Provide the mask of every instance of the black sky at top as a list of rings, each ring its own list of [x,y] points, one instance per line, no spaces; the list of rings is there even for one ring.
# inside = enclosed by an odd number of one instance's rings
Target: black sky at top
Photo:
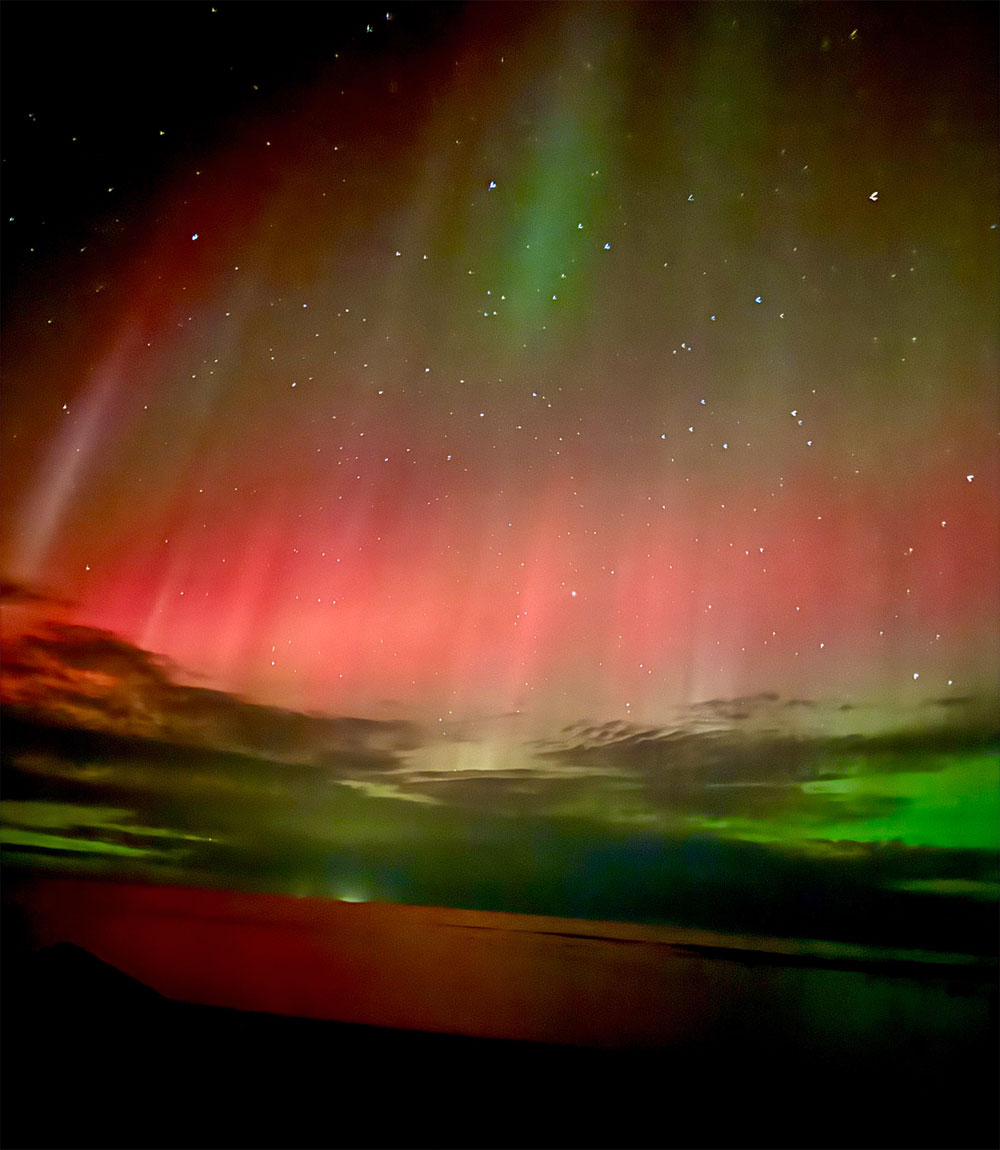
[[[362,73],[369,62],[391,67],[446,43],[467,17],[466,4],[264,3],[37,3],[16,0],[2,6],[2,182],[5,234],[1,279],[5,304],[21,285],[31,291],[32,272],[69,245],[85,242],[97,222],[135,211],[180,162],[202,155],[234,134],[245,115],[273,111],[288,115],[339,55]],[[885,36],[876,66],[896,69],[909,84],[914,105],[921,104],[920,77],[934,74],[935,59],[969,59],[969,74],[959,79],[962,97],[980,106],[965,109],[967,123],[990,121],[997,97],[997,8],[995,4],[911,4],[904,22],[896,4],[820,4],[834,34],[863,15],[868,39],[877,40],[881,23]],[[652,36],[683,23],[677,13],[691,5],[651,4],[639,6],[635,21]],[[816,5],[777,4],[771,18],[785,24],[790,48],[799,41],[795,25],[817,23]],[[489,5],[501,23],[511,5]],[[721,5],[738,16],[756,5]],[[795,69],[794,51],[784,66]]]
[[[348,3],[223,3],[7,3],[2,13],[2,184],[5,226],[2,282],[5,305],[21,289],[31,293],[36,274],[52,273],[48,263],[75,245],[86,243],[103,221],[130,219],[183,162],[201,157],[232,137],[246,115],[295,113],[296,101],[333,65],[337,52],[362,70],[374,55],[400,61],[423,50],[462,17],[464,5],[428,4],[394,6]]]

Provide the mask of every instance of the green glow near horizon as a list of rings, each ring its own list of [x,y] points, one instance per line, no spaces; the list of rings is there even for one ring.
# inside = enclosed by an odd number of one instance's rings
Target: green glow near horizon
[[[731,838],[787,845],[808,841],[901,842],[908,846],[990,850],[1000,850],[1000,761],[994,753],[936,756],[946,764],[940,770],[878,773],[804,783],[799,788],[803,795],[832,801],[832,811],[827,803],[814,807],[808,802],[799,809],[756,818],[724,819],[693,818],[690,823]],[[861,813],[866,803],[879,799],[898,802],[893,808],[872,816]],[[851,818],[852,804],[860,813]],[[842,812],[842,818],[828,817]]]
[[[157,856],[164,853],[148,849],[132,847],[117,843],[24,830],[17,828],[2,828],[0,832],[0,843],[12,846],[31,847],[52,850],[101,855],[111,855],[135,858]]]

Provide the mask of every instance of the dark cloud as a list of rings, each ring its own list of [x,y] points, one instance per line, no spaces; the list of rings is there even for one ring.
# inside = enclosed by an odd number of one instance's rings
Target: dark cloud
[[[550,805],[554,789],[563,790],[561,779],[554,786],[551,780],[478,772],[455,778],[445,775],[409,781],[409,789],[441,800],[450,805],[499,813],[515,811],[522,814],[525,810],[543,811]]]
[[[44,721],[188,745],[234,751],[287,762],[310,763],[333,770],[347,757],[353,765],[386,766],[395,754],[421,745],[424,737],[417,725],[406,721],[318,716],[257,704],[228,693],[178,682],[178,670],[168,661],[109,632],[50,620],[11,642],[3,665],[2,696],[5,704]]]
[[[78,671],[97,673],[131,681],[167,682],[166,661],[159,657],[132,645],[109,632],[88,627],[49,621],[40,633],[25,635],[21,640],[21,648],[37,667],[44,665],[46,669],[69,672]]]
[[[694,705],[670,728],[633,726],[619,720],[603,723],[583,721],[564,727],[555,740],[522,744],[516,770],[505,753],[490,759],[487,770],[448,770],[446,783],[434,763],[406,765],[405,753],[437,743],[418,725],[403,720],[321,716],[261,705],[231,694],[181,681],[180,671],[167,660],[106,631],[50,620],[8,644],[2,679],[4,703],[45,722],[322,768],[335,777],[361,777],[399,772],[398,784],[411,791],[470,801],[473,794],[501,796],[522,806],[526,795],[554,797],[573,771],[604,777],[606,786],[621,778],[637,780],[651,804],[671,810],[687,802],[700,809],[717,808],[722,799],[707,804],[694,798],[707,788],[728,786],[786,788],[813,781],[848,777],[863,757],[865,773],[942,770],[942,753],[986,744],[996,737],[995,726],[975,718],[983,706],[968,696],[943,699],[954,720],[913,730],[871,735],[833,736],[782,723],[781,715],[805,709],[821,720],[827,713],[815,699],[782,699],[772,691],[729,699],[716,698]],[[470,726],[448,732],[452,742],[481,742],[481,734]],[[518,745],[508,731],[507,748]]]
[[[706,786],[685,797],[687,813],[711,819],[762,820],[776,821],[786,817],[808,820],[817,830],[817,835],[821,835],[823,826],[836,821],[855,822],[892,816],[904,811],[911,803],[909,799],[890,795],[803,794],[801,787],[775,784],[725,784]]]
[[[535,743],[535,753],[542,759],[640,776],[656,794],[675,794],[699,790],[707,785],[740,784],[780,786],[852,776],[863,757],[865,773],[894,773],[900,771],[940,771],[948,765],[941,755],[995,746],[1000,737],[996,720],[989,721],[985,702],[969,698],[961,721],[869,735],[853,734],[838,736],[792,730],[745,729],[747,698],[712,701],[693,706],[689,720],[673,728],[632,727],[620,722],[602,725],[579,723],[564,728],[560,739]],[[703,720],[707,712],[734,725],[705,728]],[[818,711],[821,704],[810,700],[789,700],[794,707]],[[775,695],[759,695],[753,700],[765,706],[778,701]]]
[[[734,731],[718,730],[626,728],[612,732],[604,731],[598,740],[578,738],[560,745],[538,744],[538,757],[579,765],[587,765],[645,775],[658,774],[664,777],[696,775],[701,786],[706,782],[751,781],[801,781],[810,774],[804,770],[813,747],[809,741],[792,737],[746,736]]]
[[[751,711],[763,706],[775,703],[779,701],[780,696],[770,691],[748,696],[739,696],[731,699],[715,698],[695,705],[695,710],[700,709],[719,714],[728,714],[733,711]]]
[[[0,577],[0,604],[12,605],[20,605],[31,604],[55,606],[70,606],[69,601],[50,594],[41,589],[20,581]]]
[[[447,810],[449,819],[549,819],[617,834],[630,827],[673,836],[690,835],[693,827],[788,825],[801,840],[823,839],[825,826],[900,816],[908,799],[832,785],[858,776],[945,771],[958,752],[989,745],[995,729],[975,718],[985,707],[977,700],[949,707],[946,718],[911,731],[835,736],[822,732],[837,708],[812,700],[783,700],[773,693],[707,701],[687,709],[670,728],[584,720],[565,727],[551,741],[525,741],[510,724],[455,724],[444,736],[401,720],[321,716],[261,705],[237,696],[184,682],[175,665],[109,632],[51,621],[14,641],[3,665],[3,699],[14,719],[5,756],[7,797],[30,797],[42,782],[46,796],[73,803],[99,794],[101,805],[136,809],[154,826],[166,803],[172,827],[183,810],[185,828],[197,837],[184,847],[214,858],[222,839],[253,849],[251,838],[272,841],[275,860],[292,844],[388,833],[387,812],[405,810],[391,825],[406,838],[408,820]]]
[[[621,721],[613,721],[602,724],[595,725],[583,721],[563,727],[561,734],[567,738],[573,737],[585,743],[601,743],[616,739],[623,733],[629,731],[629,725]]]

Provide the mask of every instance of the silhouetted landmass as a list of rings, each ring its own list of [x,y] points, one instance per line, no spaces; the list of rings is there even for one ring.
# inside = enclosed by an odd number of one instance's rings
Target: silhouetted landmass
[[[31,1147],[548,1146],[988,1147],[997,1145],[997,1051],[988,1033],[952,1036],[937,1049],[901,1047],[889,1063],[860,1048],[849,1059],[806,1052],[778,1024],[749,1034],[735,1026],[717,1028],[709,1042],[679,1042],[664,1048],[613,1052],[429,1034],[239,1012],[172,1002],[71,944],[17,952],[16,927],[6,934],[4,973],[3,1143],[12,1150]]]

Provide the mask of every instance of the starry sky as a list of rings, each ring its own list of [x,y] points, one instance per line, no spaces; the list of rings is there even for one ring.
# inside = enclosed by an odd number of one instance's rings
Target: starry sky
[[[655,743],[723,731],[723,786],[754,776],[762,739],[881,739],[903,729],[977,743],[999,690],[998,212],[996,7],[961,4],[252,5],[9,5],[5,14],[3,516],[0,549],[15,701],[70,722],[174,739],[197,722],[229,750],[271,742],[232,732],[232,714],[367,723],[363,754],[402,754],[398,730],[411,730],[405,779],[353,782],[367,798],[419,787],[446,769],[481,795],[543,793],[558,771],[604,777],[635,759],[639,728]]]

